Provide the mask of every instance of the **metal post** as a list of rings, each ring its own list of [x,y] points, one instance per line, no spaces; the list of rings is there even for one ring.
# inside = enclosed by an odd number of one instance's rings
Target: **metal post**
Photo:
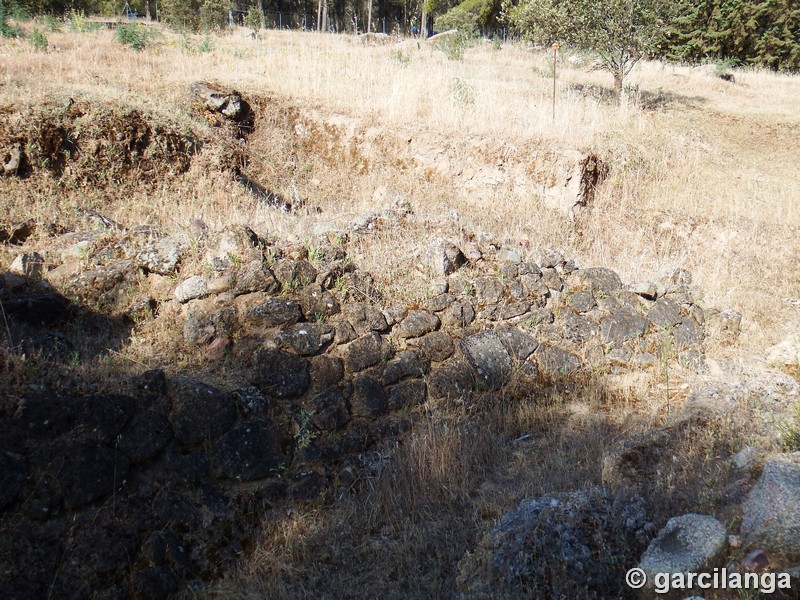
[[[552,115],[553,121],[555,121],[556,111],[556,79],[557,57],[559,45],[555,42],[552,46],[553,52],[553,81],[552,104]]]

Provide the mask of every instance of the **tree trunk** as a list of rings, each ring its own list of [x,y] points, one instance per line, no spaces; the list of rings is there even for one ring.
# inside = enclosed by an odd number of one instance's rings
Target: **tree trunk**
[[[613,71],[614,81],[614,91],[618,102],[622,104],[623,100],[624,86],[624,72],[622,67],[618,67]]]
[[[260,29],[265,29],[266,23],[265,24],[265,19],[263,7],[263,0],[257,0],[257,8],[259,12],[260,22]]]
[[[150,11],[150,7],[149,0],[145,0],[144,4],[145,6],[145,17],[147,21],[151,21],[152,20]]]
[[[368,0],[368,16],[367,29],[367,33],[370,33],[372,30],[372,4],[373,6],[372,0]]]
[[[421,19],[421,26],[420,35],[422,39],[427,39],[427,23],[428,17],[427,13],[423,7]]]

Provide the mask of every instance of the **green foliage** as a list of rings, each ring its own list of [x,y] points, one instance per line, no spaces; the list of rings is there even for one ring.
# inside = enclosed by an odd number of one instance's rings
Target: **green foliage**
[[[250,6],[244,20],[244,25],[250,29],[256,37],[264,26],[264,16],[257,6]]]
[[[126,24],[118,26],[115,32],[115,36],[118,42],[135,50],[140,51],[150,46],[153,40],[153,34],[147,27],[137,23],[132,24]]]
[[[782,448],[786,451],[800,451],[800,404],[795,405],[795,418],[779,425],[779,429],[781,436]]]
[[[475,92],[472,86],[467,82],[459,78],[454,78],[450,86],[450,93],[457,104],[462,105],[469,105],[474,104],[475,98]]]
[[[45,33],[37,28],[34,28],[29,36],[29,40],[33,46],[36,51],[42,52],[46,52],[48,45],[48,41]]]
[[[436,47],[445,54],[449,60],[459,61],[463,60],[464,53],[468,47],[474,46],[477,42],[475,35],[458,31],[458,32],[444,36],[436,41]]]
[[[638,61],[656,51],[663,40],[665,29],[674,17],[674,10],[668,0],[607,0],[601,3],[594,0],[523,0],[518,6],[507,6],[511,21],[527,38],[540,43],[564,43],[581,50],[590,51],[598,56],[604,68],[613,74],[617,94],[622,93],[624,80]]]
[[[8,18],[11,11],[9,9],[11,8],[10,3],[6,0],[0,0],[0,36],[13,38],[17,37],[21,34],[20,29],[13,25],[8,22]]]
[[[68,21],[69,27],[72,31],[84,33],[84,32],[95,31],[100,28],[100,24],[89,20],[85,15],[84,10],[73,9],[68,12]]]
[[[460,33],[470,36],[474,36],[478,35],[479,31],[478,15],[464,8],[460,5],[451,9],[435,21],[437,29],[443,31],[456,30]]]
[[[200,7],[200,23],[202,28],[207,31],[213,29],[223,29],[227,24],[230,7],[230,0],[205,0]]]
[[[664,58],[684,62],[698,62],[706,60],[735,59],[743,63],[790,71],[800,71],[800,5],[794,0],[684,0],[679,10],[680,16],[675,19],[661,54]]]
[[[44,15],[43,20],[44,26],[47,31],[53,33],[57,33],[61,31],[62,25],[60,21],[55,18],[51,15]]]

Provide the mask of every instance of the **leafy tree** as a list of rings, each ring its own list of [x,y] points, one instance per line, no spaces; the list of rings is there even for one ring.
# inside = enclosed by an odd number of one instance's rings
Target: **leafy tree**
[[[800,71],[800,4],[795,0],[684,0],[680,9],[681,15],[675,20],[663,52],[664,58],[686,62],[697,62],[705,60],[728,60],[740,63],[764,66],[779,70]]]
[[[665,28],[673,18],[671,6],[668,0],[606,0],[602,2],[595,0],[523,0],[520,4],[508,10],[511,21],[526,37],[538,42],[560,42],[598,55],[603,67],[613,75],[615,91],[621,96],[625,79],[637,62],[654,52],[663,40]]]

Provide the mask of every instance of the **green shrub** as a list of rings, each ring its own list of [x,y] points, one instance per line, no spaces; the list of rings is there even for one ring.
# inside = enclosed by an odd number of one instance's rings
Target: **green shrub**
[[[458,32],[444,36],[436,41],[437,48],[442,51],[449,60],[462,61],[466,49],[476,44],[477,40],[475,36],[458,31]]]
[[[146,48],[151,44],[152,36],[148,28],[140,24],[126,24],[118,26],[115,33],[117,41],[135,50],[140,51]]]
[[[456,30],[461,34],[471,37],[476,37],[479,33],[479,28],[478,15],[460,6],[456,6],[440,17],[437,18],[435,22],[437,30],[442,31]]]
[[[69,27],[72,31],[84,33],[84,32],[97,31],[102,26],[98,23],[90,21],[85,15],[83,11],[72,9],[68,15]]]
[[[10,13],[8,2],[5,0],[0,0],[0,34],[4,37],[10,37],[12,38],[19,37],[21,33],[19,29],[15,26],[10,24],[8,21],[9,11]]]
[[[29,36],[29,40],[33,46],[36,51],[43,52],[47,51],[48,46],[48,42],[45,33],[37,28],[34,28]]]
[[[49,32],[54,33],[60,32],[62,28],[60,21],[50,15],[46,15],[42,18],[44,25],[45,29]]]

